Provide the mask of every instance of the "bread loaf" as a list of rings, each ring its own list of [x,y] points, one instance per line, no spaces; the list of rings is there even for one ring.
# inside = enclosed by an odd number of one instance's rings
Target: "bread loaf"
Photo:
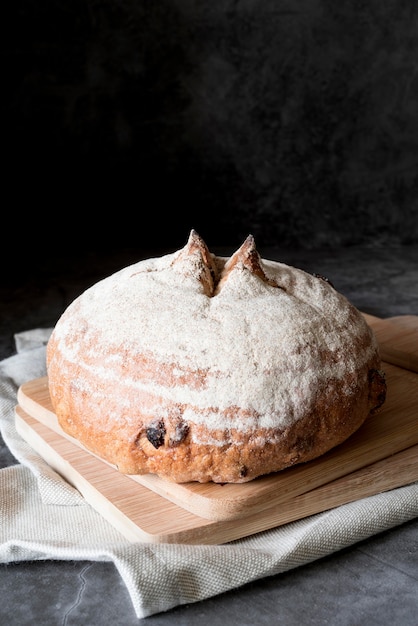
[[[282,263],[261,258],[251,235],[229,259],[212,254],[202,239],[193,229],[185,247],[174,253],[144,260],[121,270],[90,287],[69,306],[57,322],[47,346],[48,383],[52,404],[62,429],[125,474],[153,473],[176,482],[243,482],[316,458],[347,439],[385,401],[386,387],[376,339],[359,311],[325,279]]]

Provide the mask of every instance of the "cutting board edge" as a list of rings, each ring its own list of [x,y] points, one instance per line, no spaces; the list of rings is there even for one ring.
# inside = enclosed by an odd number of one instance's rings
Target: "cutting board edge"
[[[243,519],[214,522],[197,518],[191,514],[191,527],[174,530],[172,526],[161,532],[155,532],[155,525],[150,533],[141,527],[141,519],[134,520],[105,498],[103,509],[100,505],[103,499],[96,500],[97,488],[85,489],[91,485],[85,481],[72,480],[81,487],[80,491],[90,505],[120,532],[127,539],[132,542],[143,541],[150,543],[222,544],[273,528],[326,511],[359,499],[350,495],[357,483],[362,484],[362,498],[381,493],[418,481],[418,467],[416,463],[418,444],[382,461],[378,462],[322,487],[298,496],[288,503],[288,510],[283,511],[282,507],[278,505]],[[47,441],[48,436],[37,434],[37,443],[19,424],[19,420],[27,425],[30,432],[40,428],[63,442],[65,446],[75,447],[77,454],[88,455],[89,453],[79,448],[25,412],[21,407],[16,406],[17,429],[34,444],[34,449],[42,447],[37,453],[45,452],[45,444],[51,448]],[[184,510],[145,488],[141,489],[147,499],[154,498],[162,508],[170,506],[171,514],[163,516],[157,505],[156,524],[163,520],[175,522],[176,511],[183,518],[185,514]],[[56,448],[52,447],[51,467],[58,465],[56,471],[65,473],[70,464],[67,460],[62,466],[62,459]],[[98,459],[94,459],[94,463],[102,465],[105,471],[113,474],[117,480],[130,484],[130,480]],[[375,489],[376,484],[388,475],[388,463],[392,469],[390,473],[391,483],[389,487]],[[142,502],[136,491],[133,500],[142,508]],[[31,428],[25,420],[25,416],[36,426]],[[409,473],[413,463],[414,477]]]
[[[207,490],[207,485],[195,484],[178,485],[156,477],[140,476],[134,477],[136,482],[150,489],[192,513],[211,521],[225,521],[246,517],[255,510],[265,510],[275,504],[281,504],[292,498],[332,481],[391,454],[396,453],[414,443],[418,443],[418,431],[410,426],[408,418],[408,429],[397,432],[389,438],[385,433],[385,449],[378,447],[373,452],[373,458],[363,459],[365,445],[361,429],[354,433],[350,439],[317,459],[250,482],[239,485],[210,485],[221,497],[214,499],[207,496],[200,497],[199,490]],[[39,408],[38,402],[32,400],[23,409],[51,429],[51,416],[54,421],[53,430],[92,456],[107,464],[107,462],[88,451],[77,441],[60,430],[55,414],[50,410],[43,407],[42,416],[34,408]],[[350,461],[348,470],[346,456],[341,457],[341,450],[351,448],[356,437],[360,439],[360,448],[353,448],[357,459],[355,468]],[[364,429],[382,428],[374,416],[373,423],[365,423]],[[36,389],[36,379],[29,382],[30,390]],[[403,377],[409,378],[417,375],[411,372],[404,372]],[[388,371],[403,372],[395,366],[390,365]],[[23,384],[19,399],[24,400],[25,396]],[[229,487],[232,494],[239,494],[234,497],[227,497]],[[324,465],[327,469],[327,479],[324,480]],[[43,386],[44,399],[46,393],[43,379],[40,379]],[[415,437],[414,442],[410,441],[411,434]]]
[[[290,498],[320,485],[306,486],[300,486],[299,492],[290,493],[284,488],[276,490],[276,476],[272,475],[261,477],[250,483],[244,483],[246,491],[242,496],[235,486],[227,485],[223,486],[213,485],[212,493],[208,492],[203,497],[199,492],[201,485],[169,483],[155,476],[142,475],[129,477],[136,482],[152,490],[159,495],[195,514],[199,511],[199,516],[212,521],[225,521],[241,517],[245,517],[255,509],[262,510],[271,507],[271,502],[264,500],[264,491],[268,492],[272,483],[275,493],[273,498],[276,505],[284,502]],[[45,398],[49,399],[48,382],[47,375],[23,384],[18,391],[18,402],[29,414],[39,419],[38,411],[41,406],[46,427],[51,428],[51,423],[58,434],[66,437],[75,444],[92,454],[77,441],[62,431],[51,408],[32,400],[30,390],[39,386]],[[290,468],[294,473],[303,472],[306,464]],[[287,469],[277,474],[279,482],[284,477]],[[311,470],[318,460],[314,460],[309,463]],[[331,481],[340,476],[331,475]],[[322,457],[327,458],[333,451]],[[374,318],[380,322],[382,318]],[[228,491],[233,494],[228,497]],[[241,489],[242,485],[237,488]]]

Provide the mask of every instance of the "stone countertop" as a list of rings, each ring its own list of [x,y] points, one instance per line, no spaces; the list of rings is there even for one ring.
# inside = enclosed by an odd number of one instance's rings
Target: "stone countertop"
[[[288,626],[304,623],[320,626],[324,624],[352,625],[357,624],[415,626],[418,607],[418,518],[327,557],[283,574],[263,579],[218,596],[146,618],[143,622],[154,626],[193,625],[197,622],[214,626],[228,623],[232,626],[284,624]],[[138,624],[128,593],[113,563],[74,561],[35,561],[0,566],[0,585],[1,589],[0,622],[10,626],[40,623],[44,626],[97,624]],[[149,256],[156,256],[167,251],[128,249],[107,255],[94,252],[82,254],[77,258],[36,259],[22,271],[17,270],[3,277],[0,287],[0,359],[14,354],[14,333],[37,327],[51,327],[70,302],[91,284],[128,264]],[[260,250],[262,256],[284,262],[325,276],[362,311],[381,317],[418,313],[418,249],[405,246],[394,249],[352,247],[335,250],[295,250],[274,248]],[[17,463],[2,442],[0,448],[0,468]],[[228,255],[232,250],[214,249],[219,254]]]

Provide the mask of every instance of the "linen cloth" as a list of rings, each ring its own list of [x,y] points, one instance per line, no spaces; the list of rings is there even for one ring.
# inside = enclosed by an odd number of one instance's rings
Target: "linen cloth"
[[[51,329],[35,329],[15,336],[17,354],[0,362],[0,428],[4,440],[17,460],[17,464],[0,470],[0,563],[43,559],[113,561],[127,587],[137,616],[141,618],[187,603],[196,602],[261,578],[277,574],[313,561],[418,516],[418,483],[367,498],[267,531],[223,545],[190,545],[134,543],[128,541],[90,506],[79,493],[44,462],[18,434],[13,423],[17,389],[22,383],[46,375],[45,348]]]

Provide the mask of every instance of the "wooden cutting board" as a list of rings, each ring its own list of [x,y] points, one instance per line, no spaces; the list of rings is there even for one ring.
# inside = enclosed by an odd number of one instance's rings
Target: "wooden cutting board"
[[[21,434],[52,466],[81,492],[89,503],[131,540],[157,542],[222,543],[289,522],[364,497],[418,480],[418,376],[416,372],[385,363],[388,391],[386,403],[382,411],[369,419],[348,441],[314,461],[240,485],[223,485],[191,483],[177,485],[153,476],[128,477],[84,449],[75,441],[62,433],[51,407],[46,377],[23,384],[18,393],[19,405],[16,409],[16,426]],[[410,335],[405,349],[406,363],[414,369],[418,346],[418,317],[408,315],[408,322],[404,329]],[[391,320],[391,328],[387,329],[383,338],[390,343],[390,333],[394,332],[398,339],[401,324]],[[381,323],[377,318],[370,318],[369,324]]]
[[[378,340],[382,359],[387,362],[414,371],[418,373],[418,316],[412,315],[399,316],[385,319],[366,314],[362,314],[373,329]]]
[[[368,420],[350,439],[316,460],[242,484],[187,483],[176,484],[153,475],[131,476],[131,479],[198,516],[215,521],[237,519],[282,503],[293,497],[334,480],[405,449],[418,443],[418,429],[416,419],[418,403],[418,375],[390,365],[385,368],[388,385],[388,392],[384,410]],[[28,382],[19,389],[18,396],[19,405],[27,413],[81,449],[85,450],[77,441],[64,433],[60,427],[51,405],[48,390],[47,377]],[[98,458],[89,453],[92,464]]]

